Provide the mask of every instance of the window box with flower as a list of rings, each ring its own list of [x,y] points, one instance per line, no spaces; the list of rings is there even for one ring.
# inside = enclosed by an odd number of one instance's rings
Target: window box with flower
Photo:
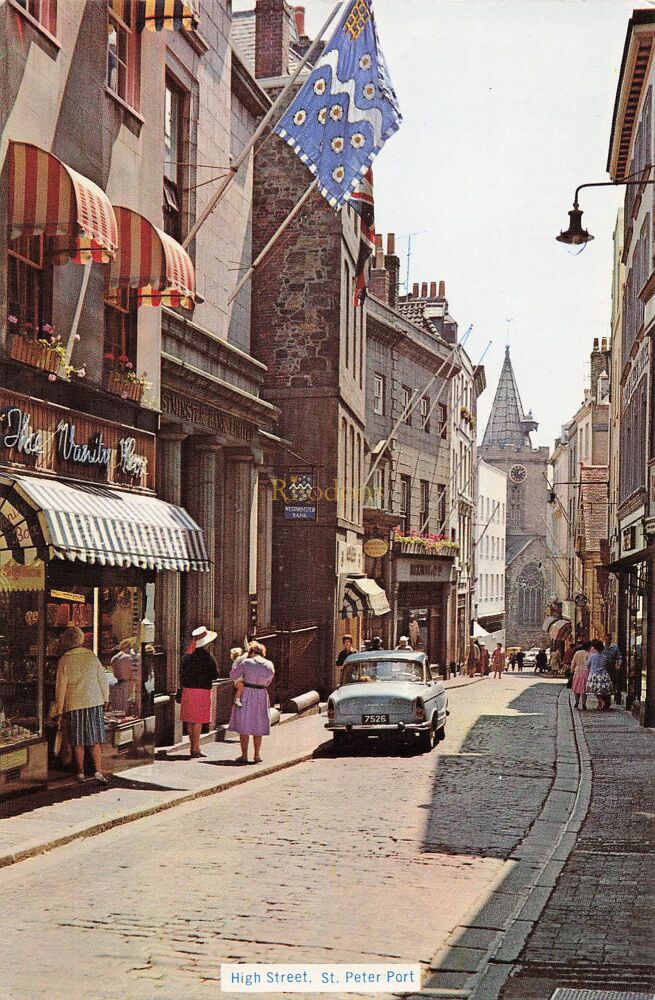
[[[47,372],[56,373],[66,360],[66,351],[60,337],[56,335],[52,326],[47,323],[43,324],[40,330],[31,322],[26,321],[21,324],[16,316],[8,315],[9,334],[8,343],[8,350],[9,356],[26,364],[31,365]]]
[[[405,534],[397,526],[393,533],[393,543],[403,555],[418,554],[448,556],[455,556],[459,549],[458,543],[448,540],[444,534],[420,534],[413,532]]]
[[[117,356],[110,352],[104,354],[105,366],[105,386],[108,391],[124,399],[128,399],[140,403],[145,390],[149,384],[145,375],[139,376],[134,370],[134,366],[127,355],[123,354]]]

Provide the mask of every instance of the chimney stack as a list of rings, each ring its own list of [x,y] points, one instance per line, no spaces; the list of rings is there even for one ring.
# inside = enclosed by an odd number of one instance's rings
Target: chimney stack
[[[299,39],[305,35],[305,6],[296,6],[294,9],[294,14],[296,29]]]
[[[429,297],[432,299],[436,298],[437,290],[437,283],[433,281],[430,284]]]
[[[412,288],[412,297],[414,298],[418,298],[419,296],[419,284],[416,282],[414,282]]]
[[[396,306],[398,299],[399,278],[400,270],[400,261],[395,252],[395,234],[390,232],[387,236],[387,253],[384,261],[388,277],[388,303],[392,308]]]
[[[594,338],[593,343],[593,349],[590,358],[590,394],[593,399],[597,399],[597,386],[599,377],[602,373],[606,364],[604,356],[600,351],[598,338]]]
[[[446,296],[445,281],[439,281],[438,294],[439,299],[445,299]]]
[[[385,266],[385,259],[381,236],[376,234],[376,248],[372,265],[369,282],[369,293],[376,298],[383,302],[388,303],[389,299],[389,274]]]
[[[255,75],[257,79],[286,76],[288,69],[291,29],[290,12],[285,0],[256,0],[255,17]]]

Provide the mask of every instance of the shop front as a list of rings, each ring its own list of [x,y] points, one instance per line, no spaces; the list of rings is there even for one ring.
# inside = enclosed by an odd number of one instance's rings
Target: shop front
[[[154,746],[155,642],[154,602],[157,571],[207,570],[209,566],[201,532],[184,509],[163,503],[154,494],[155,435],[0,389],[0,796],[46,783],[55,766],[66,758],[67,733],[61,732],[62,749],[55,760],[54,745],[58,727],[53,720],[59,641],[64,630],[73,624],[84,632],[86,647],[93,650],[107,671],[111,692],[105,714],[107,741],[104,750],[104,767],[111,772],[148,758]]]
[[[426,555],[395,555],[393,559],[393,576],[395,583],[395,616],[397,633],[409,636],[418,634],[420,647],[426,651],[430,662],[437,664],[444,671],[448,664],[448,610],[454,567],[454,557]]]

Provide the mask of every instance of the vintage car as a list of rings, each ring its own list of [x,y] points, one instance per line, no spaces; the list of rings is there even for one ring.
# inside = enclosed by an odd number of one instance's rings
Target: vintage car
[[[417,740],[422,750],[429,751],[444,737],[447,709],[447,693],[435,667],[430,667],[425,652],[407,650],[386,650],[351,654],[344,662],[340,686],[329,696],[326,729],[332,732],[335,748],[343,747],[348,739],[356,736],[391,737]]]

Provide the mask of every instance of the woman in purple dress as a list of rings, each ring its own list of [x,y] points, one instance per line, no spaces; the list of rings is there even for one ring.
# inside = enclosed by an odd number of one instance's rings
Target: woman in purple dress
[[[249,643],[246,655],[236,660],[230,674],[232,680],[243,679],[242,707],[234,705],[232,711],[228,729],[240,734],[241,756],[237,759],[237,763],[247,763],[249,737],[253,736],[254,752],[254,763],[262,762],[260,756],[262,737],[270,733],[269,700],[267,689],[274,677],[274,666],[266,657],[266,649],[262,644],[253,641]]]

